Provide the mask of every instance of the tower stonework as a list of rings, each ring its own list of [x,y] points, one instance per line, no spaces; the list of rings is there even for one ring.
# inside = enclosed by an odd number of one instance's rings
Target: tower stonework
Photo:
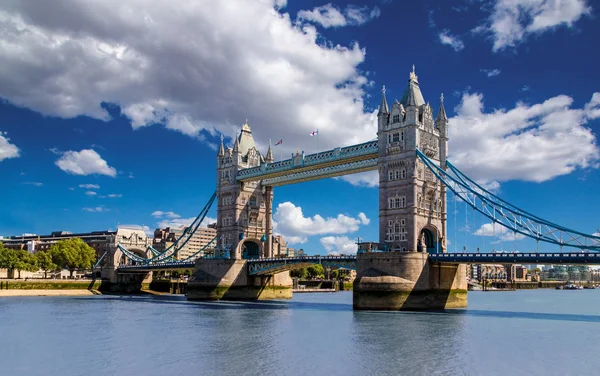
[[[272,187],[263,186],[258,182],[240,182],[236,181],[237,172],[242,169],[253,167],[272,162],[273,158],[270,144],[267,154],[264,158],[258,150],[253,139],[250,127],[247,122],[243,126],[241,132],[234,140],[233,148],[224,148],[222,139],[217,156],[217,197],[218,201],[217,216],[217,249],[221,252],[229,252],[230,258],[234,259],[268,257],[272,256],[272,208],[273,192]]]
[[[401,100],[395,101],[389,110],[384,89],[382,95],[382,102],[378,115],[378,133],[379,155],[378,161],[379,177],[379,243],[388,251],[426,251],[430,253],[446,252],[446,196],[445,187],[419,159],[416,155],[417,148],[444,169],[447,155],[448,130],[446,117],[442,102],[437,120],[434,120],[432,108],[424,99],[419,87],[418,78],[414,71],[410,73],[408,84]]]
[[[443,95],[436,119],[430,105],[426,103],[420,90],[418,79],[413,67],[407,86],[401,99],[388,106],[384,87],[378,119],[379,220],[379,248],[387,252],[370,252],[357,254],[357,274],[353,288],[353,309],[382,310],[412,310],[461,308],[467,306],[466,265],[432,263],[427,254],[446,252],[446,188],[416,155],[417,149],[445,170],[448,147],[448,121],[443,104]]]

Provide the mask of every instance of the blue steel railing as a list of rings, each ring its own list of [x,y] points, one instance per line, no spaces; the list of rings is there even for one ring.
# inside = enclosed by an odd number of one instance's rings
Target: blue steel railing
[[[546,253],[528,253],[509,252],[505,253],[452,253],[430,254],[428,259],[433,262],[452,263],[503,264],[600,264],[600,254],[591,252]]]
[[[255,167],[239,170],[237,173],[236,180],[244,180],[270,174],[292,170],[295,168],[313,166],[325,163],[337,161],[342,161],[346,159],[370,155],[378,153],[378,141],[370,141],[368,142],[334,149],[305,156],[302,154],[298,162],[294,156],[290,159],[276,162],[263,164]]]

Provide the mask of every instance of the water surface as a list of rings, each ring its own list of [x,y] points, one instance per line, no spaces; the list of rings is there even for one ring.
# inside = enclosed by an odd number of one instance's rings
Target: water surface
[[[181,296],[12,297],[0,299],[0,375],[7,375],[183,375],[542,375],[597,375],[600,371],[600,290],[567,291],[534,290],[513,292],[470,292],[468,309],[441,313],[353,312],[351,293],[295,294],[291,301],[189,303]]]

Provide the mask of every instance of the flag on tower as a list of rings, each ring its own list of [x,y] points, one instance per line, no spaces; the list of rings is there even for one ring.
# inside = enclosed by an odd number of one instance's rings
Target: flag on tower
[[[311,136],[315,136],[318,135],[318,130],[314,131],[310,133]]]
[[[283,143],[283,141],[281,138],[280,140],[276,142],[275,146],[279,145]]]

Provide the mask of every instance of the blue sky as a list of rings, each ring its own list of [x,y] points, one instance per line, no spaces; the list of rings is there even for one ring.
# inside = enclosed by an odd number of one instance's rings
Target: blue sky
[[[375,139],[377,109],[382,85],[386,85],[388,101],[401,96],[414,63],[424,97],[437,110],[442,91],[450,121],[450,159],[470,176],[494,189],[501,197],[540,216],[591,234],[600,228],[599,172],[600,78],[597,65],[598,7],[586,0],[402,1],[208,1],[181,0],[176,8],[168,1],[131,0],[125,4],[112,0],[84,5],[74,0],[60,0],[51,5],[15,0],[0,4],[0,172],[3,178],[0,212],[0,235],[43,234],[58,230],[78,232],[113,229],[119,224],[155,226],[186,223],[199,212],[215,188],[215,148],[222,132],[228,143],[247,118],[263,154],[270,139],[284,141],[275,150],[276,160],[297,150],[316,151]],[[310,253],[351,251],[355,237],[377,241],[378,203],[375,174],[369,173],[276,188],[275,195],[277,230]],[[455,223],[453,203],[449,203],[449,249],[467,247],[535,249],[535,244],[526,240],[472,235],[486,223],[481,217],[465,220],[464,205],[458,202]],[[318,140],[308,134],[318,128]]]

